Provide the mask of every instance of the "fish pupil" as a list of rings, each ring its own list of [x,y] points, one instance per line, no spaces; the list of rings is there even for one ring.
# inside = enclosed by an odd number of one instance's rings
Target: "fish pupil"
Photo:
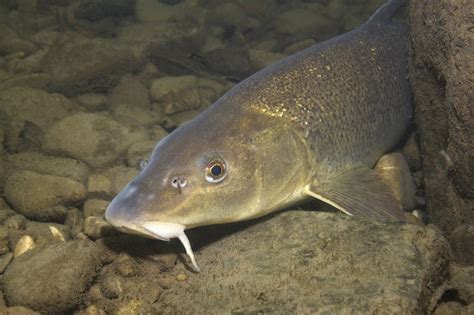
[[[215,165],[213,166],[212,166],[211,170],[211,174],[216,177],[221,175],[222,173],[222,167],[219,165]]]

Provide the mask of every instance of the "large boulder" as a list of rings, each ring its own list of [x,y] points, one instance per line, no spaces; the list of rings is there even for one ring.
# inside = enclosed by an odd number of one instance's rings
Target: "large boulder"
[[[116,292],[118,296],[113,299],[97,299],[97,290],[91,290],[89,299],[96,301],[106,312],[115,313],[120,309],[135,313],[222,314],[251,314],[264,313],[287,314],[295,313],[308,314],[379,314],[411,314],[424,313],[430,306],[430,301],[435,291],[445,280],[448,272],[449,248],[446,239],[435,229],[395,223],[385,223],[351,218],[342,214],[305,211],[287,211],[276,215],[247,223],[202,228],[187,232],[193,245],[201,272],[197,274],[191,271],[185,259],[176,259],[174,248],[163,249],[168,244],[158,241],[153,246],[150,241],[128,237],[119,248],[133,254],[140,262],[140,271],[136,276],[125,275],[116,280],[121,283],[122,292]],[[152,304],[145,302],[150,291],[158,286],[164,288],[157,302]],[[114,276],[120,274],[110,270],[103,270],[102,275]],[[109,240],[108,245],[114,248],[113,241]],[[138,284],[141,288],[138,292],[134,289]],[[170,270],[163,274],[160,270]]]
[[[105,116],[89,113],[80,113],[69,116],[55,124],[50,128],[45,136],[45,149],[52,154],[62,154],[82,161],[95,168],[100,168],[105,167],[116,160],[131,144],[148,138],[142,129],[123,126],[117,122]]]
[[[474,12],[474,2],[466,0],[442,0],[438,1],[421,0],[409,2],[410,48],[410,57],[409,74],[414,96],[416,113],[415,117],[421,150],[428,217],[448,235],[464,224],[474,225],[474,126],[473,111],[474,89],[473,83],[474,65],[473,53],[474,47],[474,38],[472,30],[472,16],[467,12]],[[470,233],[461,238],[459,234],[450,240],[461,240],[474,245],[474,234]],[[464,261],[465,257],[456,257],[464,263],[474,265],[474,254],[469,261]],[[464,244],[454,244],[455,248],[464,246]]]
[[[93,242],[80,240],[41,246],[33,249],[14,259],[5,272],[4,281],[5,296],[10,306],[26,306],[42,313],[57,313],[70,311],[83,300],[85,290],[92,281],[101,264],[101,250]]]

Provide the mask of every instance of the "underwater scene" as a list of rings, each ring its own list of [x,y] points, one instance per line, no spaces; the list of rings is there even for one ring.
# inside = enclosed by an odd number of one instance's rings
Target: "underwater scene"
[[[465,0],[0,0],[0,314],[74,314],[78,315],[135,314],[474,314],[474,118],[473,1]]]

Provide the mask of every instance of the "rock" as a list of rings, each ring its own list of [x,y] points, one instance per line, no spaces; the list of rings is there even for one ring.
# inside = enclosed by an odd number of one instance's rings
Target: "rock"
[[[45,135],[45,149],[52,154],[61,154],[78,159],[88,164],[94,168],[99,168],[104,167],[115,161],[132,143],[146,139],[146,135],[144,131],[140,129],[137,130],[123,126],[116,122],[104,116],[90,113],[79,113],[65,118],[52,126]]]
[[[158,112],[150,110],[148,110],[128,104],[120,104],[112,108],[110,112],[112,117],[117,121],[129,126],[138,126],[146,128],[150,127],[154,125],[158,125],[163,119],[162,115]]]
[[[105,200],[99,199],[89,199],[84,202],[83,210],[84,216],[86,219],[91,216],[102,217],[109,203],[110,202]]]
[[[32,237],[28,235],[23,235],[17,242],[14,250],[13,255],[16,258],[20,256],[30,250],[36,247],[36,245]]]
[[[164,109],[164,113],[168,114],[180,111],[187,110],[199,107],[201,103],[197,87],[198,83],[197,77],[188,75],[189,76],[166,77],[154,80],[150,88],[150,93],[153,100],[159,102]]]
[[[203,105],[208,106],[217,98],[221,96],[228,87],[225,85],[213,80],[203,78],[199,78],[195,76],[187,75],[188,76],[166,77],[157,79],[153,81],[150,89],[150,93],[153,100],[157,102],[165,114],[170,114],[178,112],[197,108]]]
[[[455,261],[463,265],[470,265],[473,260],[474,262],[474,225],[462,224],[457,227],[452,233],[449,239],[451,243]]]
[[[32,221],[28,221],[27,225],[25,230],[16,230],[10,229],[8,232],[8,237],[9,247],[13,249],[16,248],[17,244],[22,237],[27,236],[31,237],[34,240],[35,246],[40,246],[46,244],[50,244],[54,243],[63,242],[70,239],[70,231],[68,227],[64,225],[60,224],[50,223],[44,223]]]
[[[172,0],[166,1],[142,0],[137,0],[135,7],[135,15],[136,19],[140,22],[150,23],[165,23],[172,20],[179,20],[183,13],[187,11],[195,11],[200,8],[196,7],[197,2],[193,1],[177,1],[174,3],[168,3]]]
[[[283,52],[285,53],[283,54],[289,55],[293,54],[302,50],[310,47],[316,44],[316,42],[315,40],[310,38],[310,39],[303,40],[292,44],[286,47]]]
[[[258,50],[250,49],[249,52],[249,56],[252,67],[252,68],[255,72],[263,68],[268,66],[273,63],[286,57],[284,54],[268,52],[263,50]]]
[[[291,36],[293,41],[302,40],[310,38],[327,38],[336,33],[337,28],[333,20],[330,19],[321,14],[300,8],[296,8],[282,13],[276,17],[274,24],[275,28],[275,31],[284,35]]]
[[[101,292],[103,296],[109,299],[114,299],[120,296],[120,295],[123,291],[123,285],[121,282],[120,278],[112,274],[108,274],[102,279],[101,284]]]
[[[162,130],[164,131],[164,135],[158,138],[154,141],[150,140],[138,142],[130,146],[127,152],[127,163],[129,167],[134,168],[140,169],[143,162],[148,160],[154,148],[159,141],[161,139],[166,136],[166,131]]]
[[[86,235],[95,240],[100,238],[117,235],[115,234],[119,233],[107,222],[103,219],[98,217],[93,216],[85,217],[84,223],[83,230]]]
[[[71,208],[73,209],[68,210],[64,224],[70,228],[73,235],[76,235],[81,232],[83,227],[84,217],[82,212],[75,208]]]
[[[35,152],[24,152],[26,153],[21,153],[9,155],[6,158],[7,165],[9,169],[17,171],[22,170],[27,170],[35,172],[39,174],[66,177],[84,184],[87,182],[89,171],[87,165],[77,160],[68,158],[49,156]]]
[[[30,40],[34,43],[38,45],[45,46],[51,46],[55,41],[59,35],[59,31],[46,30],[42,30],[30,36]]]
[[[17,212],[7,207],[6,205],[2,206],[0,205],[0,224],[4,224],[5,221],[10,217],[17,214]],[[1,203],[1,201],[4,199],[0,199],[0,204]]]
[[[131,277],[136,275],[139,268],[139,267],[137,263],[134,258],[125,253],[120,253],[118,257],[116,258],[114,262],[117,273],[123,277]]]
[[[3,254],[0,257],[0,274],[3,274],[8,265],[10,264],[13,258],[14,254],[10,252]]]
[[[73,314],[77,315],[106,315],[108,314],[97,306],[93,304],[89,305],[83,310],[75,313]]]
[[[25,54],[29,54],[33,52],[36,48],[34,44],[19,37],[17,33],[5,24],[0,23],[0,54],[4,55],[5,54],[10,54],[14,53],[21,52]]]
[[[1,311],[0,314],[5,315],[42,315],[38,312],[36,312],[28,308],[21,306],[12,306],[14,307],[9,307]]]
[[[82,19],[87,20],[92,22],[96,22],[108,18],[122,18],[134,14],[134,7],[135,1],[129,0],[96,0],[94,1],[83,1],[79,2],[79,4],[75,6],[74,15],[77,19]]]
[[[415,197],[416,188],[407,162],[402,154],[398,153],[391,153],[383,156],[379,159],[374,169],[381,175],[383,179],[390,187],[394,193],[396,198],[399,200],[402,206],[406,211],[410,211],[414,209],[416,204]]]
[[[130,181],[138,175],[140,171],[135,168],[131,168],[120,166],[109,169],[105,174],[111,181],[111,193],[113,197],[120,192]]]
[[[112,197],[111,187],[112,183],[108,177],[101,174],[90,174],[87,185],[88,196],[92,198],[108,198]],[[131,147],[136,144],[132,144]]]
[[[6,79],[0,82],[0,91],[15,87],[20,87],[36,89],[43,89],[47,87],[51,80],[50,76],[46,74],[42,73],[32,73],[30,74],[19,74],[10,76]]]
[[[249,18],[241,7],[234,3],[223,3],[214,7],[207,12],[206,17],[206,22],[210,25],[219,27],[225,30],[230,29],[234,29],[240,31],[248,31],[255,28],[259,26],[258,20],[252,19]]]
[[[404,314],[424,312],[436,287],[446,280],[449,257],[449,246],[440,233],[433,229],[414,226],[354,219],[337,214],[303,211],[287,211],[261,221],[252,223],[248,228],[224,237],[201,248],[197,258],[202,270],[198,276],[190,275],[186,281],[179,282],[163,292],[157,306],[162,312],[191,313],[245,313],[255,312],[290,313],[306,313],[325,312],[329,314],[350,313],[376,313],[380,312]]]
[[[84,186],[79,182],[63,177],[48,175],[43,175],[29,171],[19,171],[8,178],[5,187],[5,197],[14,208],[20,213],[31,219],[42,221],[48,221],[63,222],[66,214],[63,208],[55,207],[59,205],[67,206],[79,203],[85,199],[86,193]]]
[[[416,138],[414,131],[408,138],[406,142],[403,146],[401,151],[406,158],[411,170],[417,171],[421,169],[421,158]]]
[[[42,62],[42,70],[51,76],[52,80],[50,87],[51,89],[61,91],[70,95],[73,94],[89,92],[106,92],[118,82],[120,75],[137,69],[144,64],[144,59],[140,56],[136,54],[133,48],[114,40],[97,38],[93,39],[86,38],[76,33],[62,33],[51,47]]]
[[[471,0],[458,3],[449,1],[435,2],[427,0],[409,1],[409,31],[410,35],[409,60],[409,78],[413,94],[416,114],[415,121],[421,152],[428,215],[432,223],[439,225],[448,236],[461,224],[474,225],[473,201],[474,197],[474,170],[473,166],[474,138],[474,121],[472,117],[472,101],[473,97],[472,78],[474,67],[472,60],[472,23],[466,16],[466,12],[472,12],[474,5]],[[474,259],[468,263],[474,265]]]
[[[68,108],[72,106],[70,101],[63,96],[58,94],[50,94],[41,90],[26,88],[15,87],[0,92],[0,124],[8,128],[5,128],[6,134],[6,143],[10,152],[16,152],[22,141],[21,137],[26,122],[30,122],[39,127],[42,131],[46,131],[51,125],[66,116]]]
[[[10,250],[8,242],[8,228],[3,226],[0,226],[0,255],[6,254],[6,253],[10,252]]]
[[[27,222],[25,216],[21,215],[14,215],[10,217],[5,221],[5,226],[9,229],[23,230],[26,228],[26,224]]]
[[[137,77],[133,76],[124,76],[117,85],[113,88],[111,92],[108,96],[107,101],[112,109],[116,107],[125,104],[131,106],[136,107],[147,110],[151,108],[149,96],[149,91]]]
[[[59,243],[47,246],[40,246],[14,259],[5,272],[4,281],[5,295],[10,306],[23,305],[44,313],[51,313],[66,312],[71,310],[82,301],[83,293],[92,281],[101,264],[100,260],[101,250],[91,241],[71,241],[64,243]]]
[[[227,46],[227,47],[215,49],[207,53],[204,57],[205,64],[206,64],[210,71],[218,73],[232,78],[239,79],[243,79],[251,74],[251,70],[250,58],[247,50],[243,48],[239,47],[235,47]]]
[[[458,295],[458,299],[468,304],[474,303],[474,266],[462,266],[455,263],[451,263],[450,266],[450,272],[449,287],[457,291]]]
[[[104,94],[94,93],[86,93],[80,95],[76,97],[76,101],[82,106],[86,109],[91,112],[105,110],[107,107],[107,103],[106,105],[107,98]]]

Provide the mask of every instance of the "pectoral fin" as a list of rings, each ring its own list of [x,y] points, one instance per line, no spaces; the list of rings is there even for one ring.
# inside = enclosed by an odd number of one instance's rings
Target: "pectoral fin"
[[[399,202],[389,188],[383,181],[376,171],[372,170],[365,166],[356,166],[344,170],[335,174],[323,181],[315,182],[307,186],[305,190],[306,194],[323,201],[331,205],[345,213],[352,216],[358,216],[383,220],[387,220],[406,221],[406,216]]]

